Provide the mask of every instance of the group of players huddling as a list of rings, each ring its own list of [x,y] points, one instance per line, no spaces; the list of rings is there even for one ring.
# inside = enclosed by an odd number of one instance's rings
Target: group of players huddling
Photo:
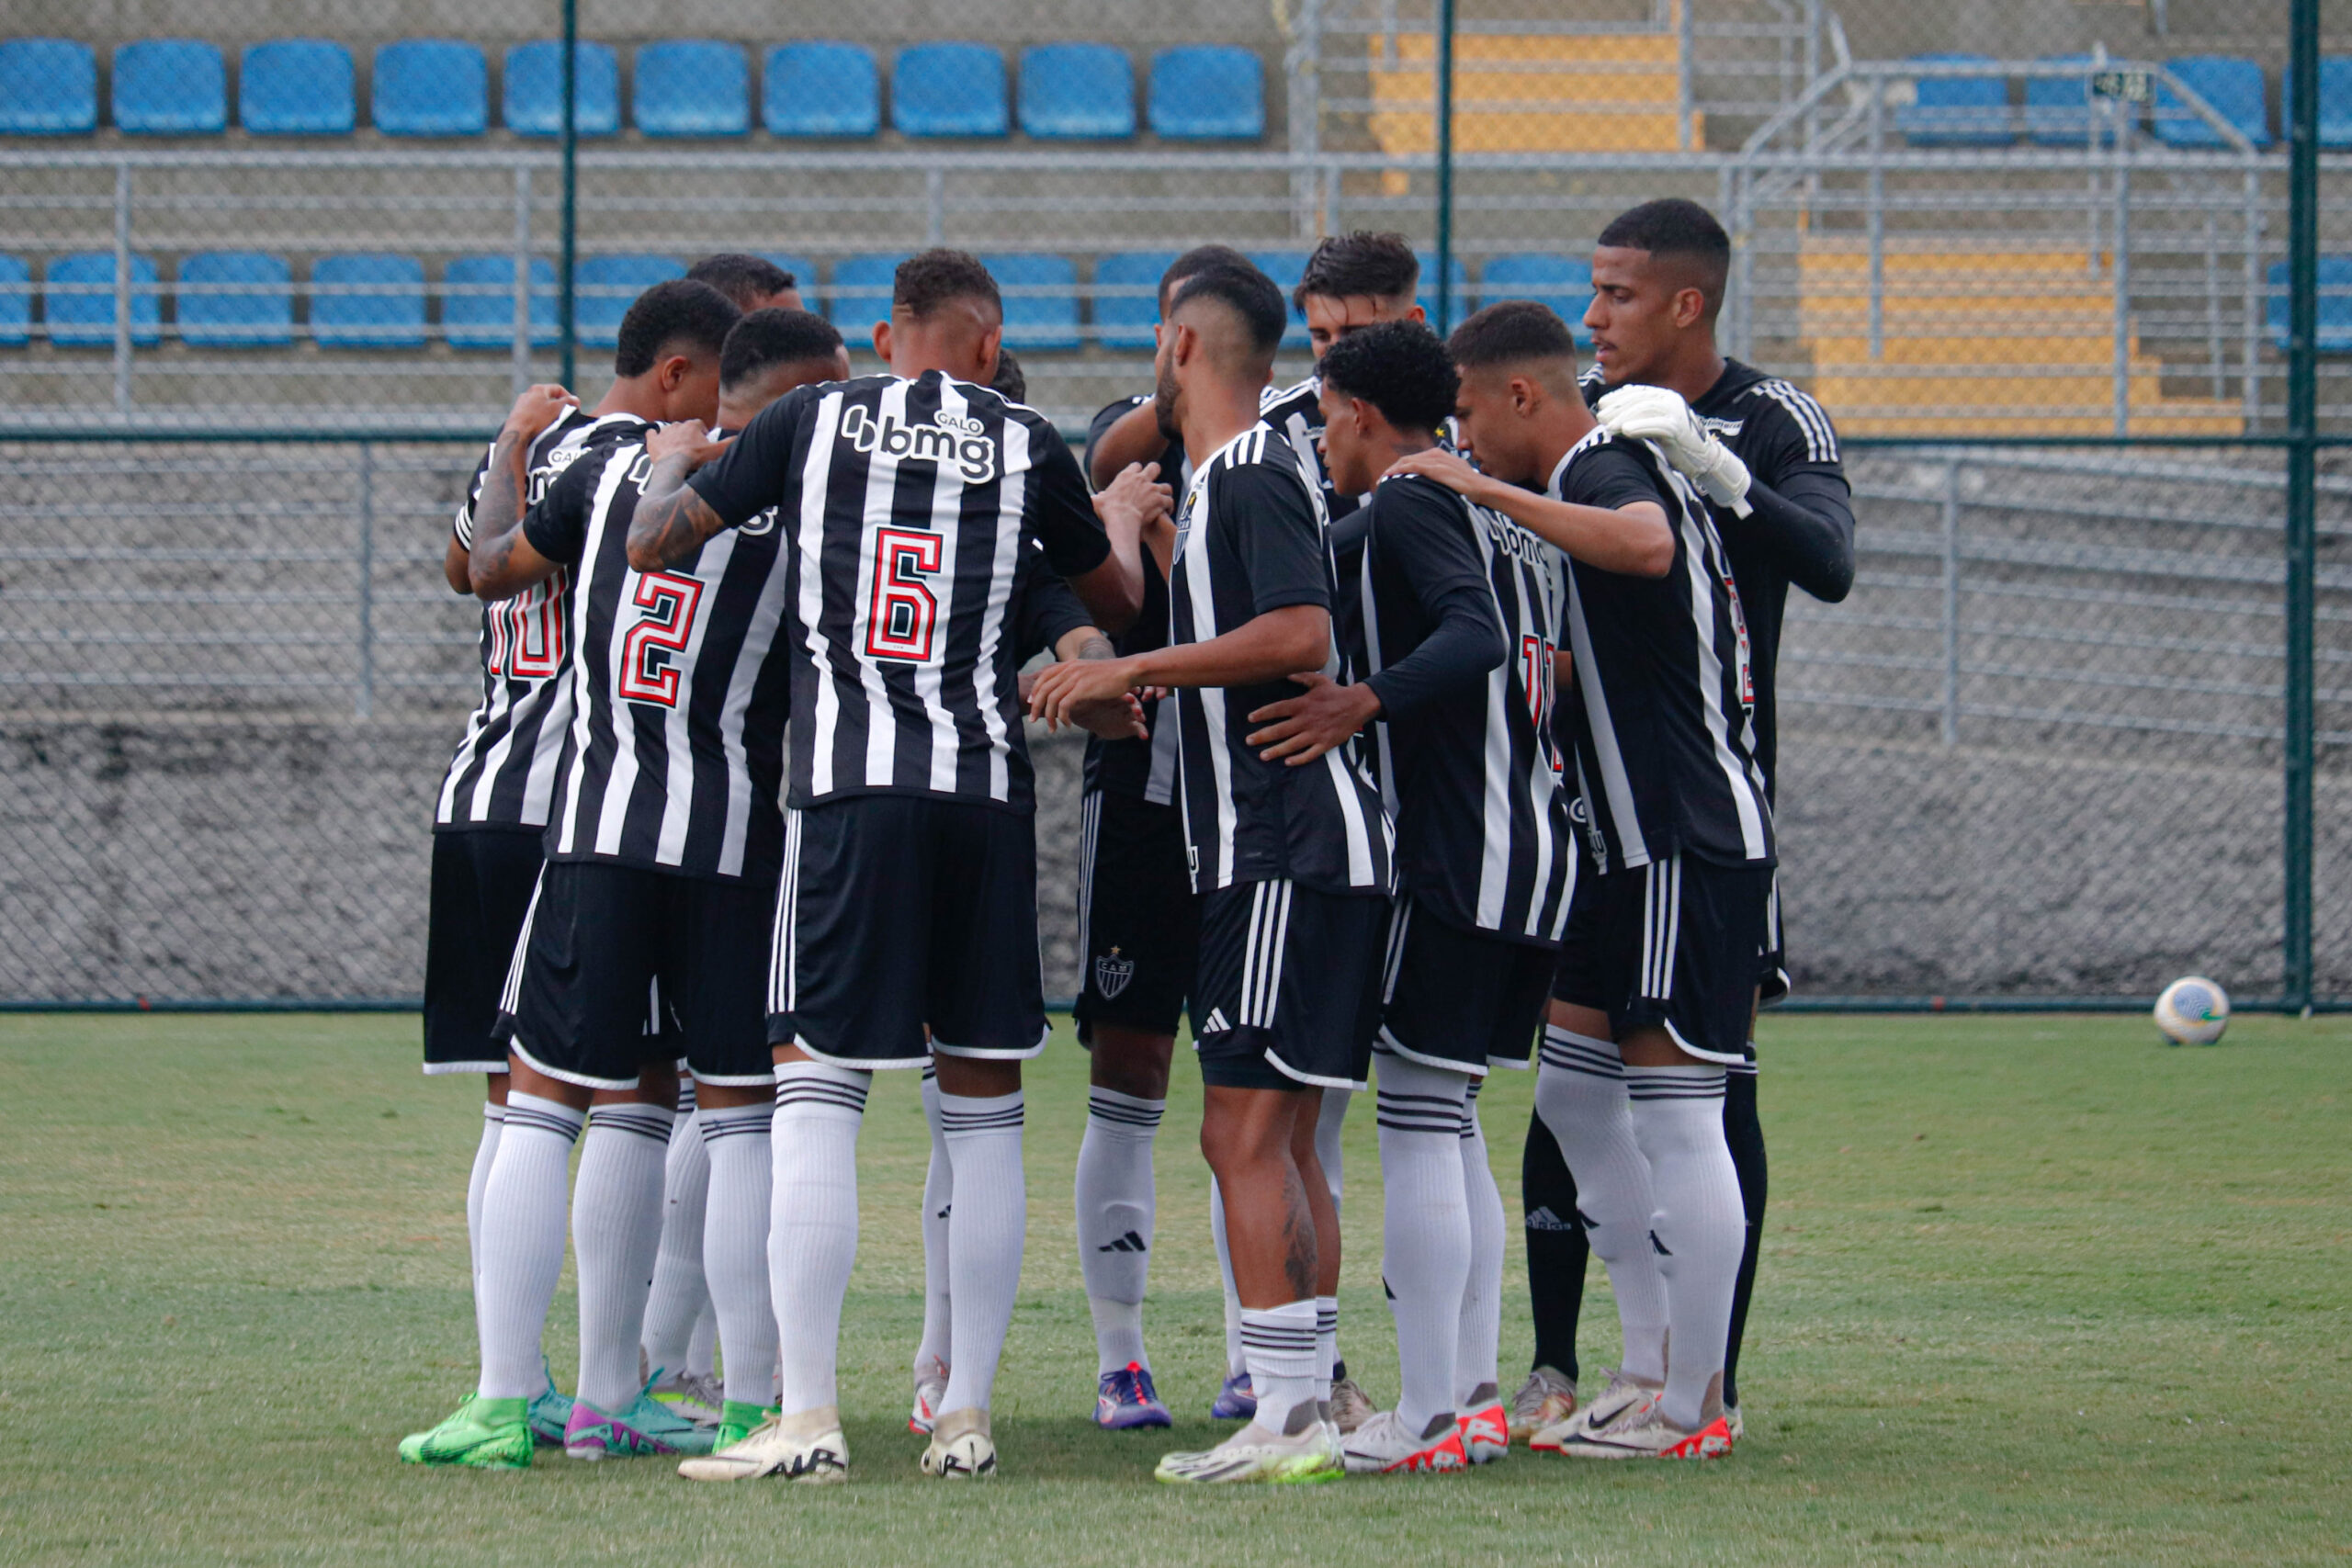
[[[1594,254],[1593,370],[1580,379],[1570,326],[1541,303],[1489,304],[1441,342],[1421,319],[1412,250],[1396,234],[1326,240],[1293,295],[1318,358],[1309,381],[1268,387],[1289,314],[1277,286],[1227,246],[1190,251],[1161,279],[1155,389],[1102,411],[1080,461],[1023,395],[994,281],[970,255],[935,249],[903,264],[873,344],[888,372],[852,378],[842,339],[769,263],[722,254],[639,297],[622,322],[614,384],[592,410],[548,385],[519,398],[459,510],[446,563],[451,587],[483,598],[484,692],[438,799],[425,1025],[426,1071],[486,1073],[491,1088],[468,1205],[481,1369],[476,1393],[400,1450],[411,1462],[520,1468],[541,1442],[580,1458],[674,1453],[692,1480],[847,1480],[835,1359],[857,1235],[856,1138],[874,1070],[920,1068],[933,1145],[922,1216],[928,1287],[911,1418],[927,1475],[993,1473],[990,1393],[1015,1302],[1025,1226],[1021,1064],[1045,1048],[1028,719],[1085,728],[1078,1022],[1092,1080],[1074,1193],[1103,1427],[1167,1427],[1141,1325],[1155,1215],[1153,1155],[1181,1014],[1189,1010],[1227,1311],[1227,1442],[1159,1461],[1166,1483],[1287,1482],[1468,1468],[1510,1446],[1595,1458],[1721,1456],[1741,1433],[1735,1374],[1766,1190],[1754,1089],[1753,1010],[1785,988],[1774,888],[1771,671],[1788,585],[1834,602],[1851,583],[1853,522],[1831,424],[1812,399],[1717,352],[1729,242],[1702,208],[1660,200],[1612,221]],[[1376,1412],[1339,1357],[1339,1129],[1376,1067],[1385,1281],[1398,1332],[1399,1399]],[[1505,1216],[1476,1106],[1484,1074],[1539,1066],[1523,1177],[1537,1365],[1508,1403],[1497,1369]],[[1610,1269],[1625,1349],[1603,1393],[1579,1404],[1573,1347],[1588,1246]],[[573,1395],[556,1393],[538,1343],[564,1256],[567,1205],[579,1279],[580,1368]]]

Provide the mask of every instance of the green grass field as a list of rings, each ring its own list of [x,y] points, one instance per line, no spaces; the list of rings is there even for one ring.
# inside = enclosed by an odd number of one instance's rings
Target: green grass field
[[[925,1147],[913,1075],[885,1075],[864,1132],[864,1238],[842,1358],[854,1483],[837,1492],[692,1487],[658,1461],[587,1466],[546,1454],[527,1474],[426,1472],[394,1462],[397,1437],[442,1415],[473,1376],[461,1193],[479,1121],[473,1084],[418,1075],[413,1017],[0,1019],[0,1562],[333,1562],[1247,1563],[1374,1559],[1386,1562],[2319,1562],[2352,1556],[2352,1021],[2241,1019],[2219,1050],[2163,1050],[2143,1021],[2038,1018],[1770,1019],[1763,1089],[1774,1170],[1770,1239],[1743,1378],[1749,1437],[1730,1461],[1709,1466],[1582,1466],[1521,1454],[1469,1476],[1249,1493],[1173,1494],[1148,1479],[1158,1451],[1206,1439],[1222,1338],[1196,1127],[1198,1083],[1182,1071],[1161,1150],[1161,1212],[1149,1330],[1176,1434],[1110,1437],[1090,1427],[1093,1358],[1069,1222],[1070,1172],[1084,1116],[1081,1055],[1059,1040],[1031,1077],[1029,1258],[997,1407],[1003,1476],[970,1489],[922,1481],[902,1418],[922,1279],[915,1213]],[[1350,1124],[1343,1349],[1376,1398],[1394,1396],[1393,1336],[1377,1284],[1378,1179],[1370,1116]],[[1487,1121],[1510,1213],[1531,1081],[1506,1074],[1487,1093]],[[1504,1337],[1506,1376],[1523,1371],[1528,1333],[1515,1226]],[[1615,1323],[1597,1266],[1583,1341],[1588,1373],[1612,1359]],[[568,1279],[548,1339],[567,1387],[573,1330]]]

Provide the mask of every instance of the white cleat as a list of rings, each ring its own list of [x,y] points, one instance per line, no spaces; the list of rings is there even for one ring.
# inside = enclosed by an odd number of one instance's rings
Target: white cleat
[[[1375,1412],[1344,1440],[1341,1450],[1343,1466],[1349,1474],[1401,1474],[1465,1471],[1471,1463],[1463,1443],[1459,1424],[1451,1411],[1434,1417],[1419,1436],[1408,1430],[1394,1411]]]
[[[1226,1441],[1208,1450],[1168,1453],[1159,1461],[1154,1479],[1165,1484],[1312,1483],[1339,1480],[1346,1473],[1335,1432],[1311,1404],[1301,1404],[1293,1411],[1284,1432],[1276,1434],[1252,1420]]]
[[[673,1376],[665,1372],[650,1389],[652,1397],[669,1407],[678,1416],[704,1426],[716,1426],[723,1416],[724,1389],[716,1377],[690,1372]]]
[[[1602,1460],[1650,1459],[1702,1461],[1720,1458],[1732,1452],[1735,1441],[1724,1417],[1718,1416],[1691,1433],[1681,1430],[1667,1420],[1660,1402],[1654,1401],[1638,1419],[1620,1423],[1606,1431],[1571,1438],[1559,1450],[1566,1456]]]
[[[933,1432],[948,1382],[949,1369],[935,1358],[915,1371],[913,1400],[908,1425],[910,1433],[928,1436]]]
[[[1544,1429],[1569,1419],[1578,1410],[1577,1384],[1550,1366],[1540,1366],[1532,1370],[1510,1400],[1508,1427],[1510,1439],[1524,1443]]]
[[[1744,1438],[1744,1419],[1739,1405],[1727,1405],[1724,1412],[1724,1417],[1729,1436],[1735,1443]]]
[[[1329,1403],[1329,1417],[1342,1436],[1351,1434],[1376,1413],[1376,1408],[1360,1385],[1351,1376],[1333,1382]]]
[[[1606,1389],[1598,1398],[1565,1420],[1535,1433],[1527,1444],[1532,1451],[1563,1452],[1570,1440],[1600,1435],[1645,1417],[1662,1393],[1662,1386],[1644,1382],[1612,1370]]]
[[[774,1476],[806,1484],[835,1484],[848,1480],[848,1455],[837,1407],[826,1406],[789,1416],[771,1417],[752,1429],[742,1439],[710,1455],[684,1460],[678,1468],[682,1476],[691,1480],[724,1483]]]
[[[929,1444],[918,1462],[923,1474],[948,1479],[976,1479],[993,1475],[997,1470],[997,1450],[990,1434],[989,1411],[969,1407],[937,1416]]]
[[[1478,1385],[1457,1410],[1457,1424],[1465,1454],[1471,1464],[1486,1464],[1504,1456],[1510,1450],[1510,1415],[1500,1401],[1497,1385],[1489,1382]]]

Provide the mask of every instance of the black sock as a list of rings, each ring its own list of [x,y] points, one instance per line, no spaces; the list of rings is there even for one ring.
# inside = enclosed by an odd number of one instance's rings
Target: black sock
[[[1521,1180],[1528,1273],[1535,1333],[1533,1364],[1554,1367],[1573,1381],[1578,1377],[1576,1340],[1589,1250],[1589,1242],[1577,1215],[1576,1186],[1552,1133],[1539,1116],[1532,1116],[1522,1156]]]
[[[1766,1152],[1757,1105],[1757,1076],[1752,1069],[1727,1073],[1724,1117],[1725,1138],[1740,1183],[1746,1226],[1744,1248],[1733,1296],[1723,1390],[1725,1404],[1738,1404],[1736,1372],[1757,1267],[1769,1188]]]

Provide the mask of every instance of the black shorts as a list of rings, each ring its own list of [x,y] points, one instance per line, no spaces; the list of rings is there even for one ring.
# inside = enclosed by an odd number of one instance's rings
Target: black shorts
[[[1758,1006],[1770,1006],[1785,999],[1791,993],[1792,984],[1788,972],[1780,887],[1776,866],[1768,902],[1763,959],[1758,985]]]
[[[1664,1027],[1682,1050],[1703,1060],[1730,1064],[1746,1062],[1751,1012],[1763,947],[1772,871],[1767,866],[1722,866],[1685,853],[1646,866],[1581,877],[1572,902],[1553,995],[1562,1001],[1607,1012],[1615,1039],[1634,1029]]]
[[[1379,965],[1389,906],[1381,897],[1319,892],[1283,880],[1237,884],[1201,896],[1200,971],[1191,998],[1192,1033],[1207,1085],[1245,1089],[1365,1088],[1372,1040],[1379,1023]]]
[[[428,1074],[505,1073],[508,1066],[505,1046],[498,1030],[500,999],[543,859],[541,832],[527,829],[471,829],[435,833],[430,876],[428,942],[423,1005],[424,1071]]]
[[[773,1063],[763,1020],[763,994],[776,886],[763,875],[737,881],[703,878],[602,862],[556,862],[544,867],[503,1003],[514,1055],[549,1077],[599,1089],[635,1086],[645,1062],[682,1059],[703,1082],[749,1087],[772,1082]]]
[[[1092,1026],[1097,1022],[1172,1037],[1197,972],[1200,936],[1198,901],[1191,887],[1182,809],[1122,794],[1093,790],[1082,799],[1079,924],[1081,942],[1081,986],[1073,1009],[1079,1040],[1091,1045]]]
[[[979,803],[870,794],[786,813],[786,873],[775,914],[775,959],[767,993],[767,1038],[775,1044],[797,1044],[814,1059],[857,1070],[922,1066],[933,1053],[996,1059],[1025,1059],[1040,1054],[1046,1038],[1036,919],[1035,818]]]
[[[1424,1066],[1483,1076],[1491,1065],[1525,1068],[1542,1021],[1559,954],[1553,948],[1509,941],[1491,932],[1464,931],[1447,922],[1408,895],[1399,895],[1391,918],[1382,986],[1380,1046]]]

